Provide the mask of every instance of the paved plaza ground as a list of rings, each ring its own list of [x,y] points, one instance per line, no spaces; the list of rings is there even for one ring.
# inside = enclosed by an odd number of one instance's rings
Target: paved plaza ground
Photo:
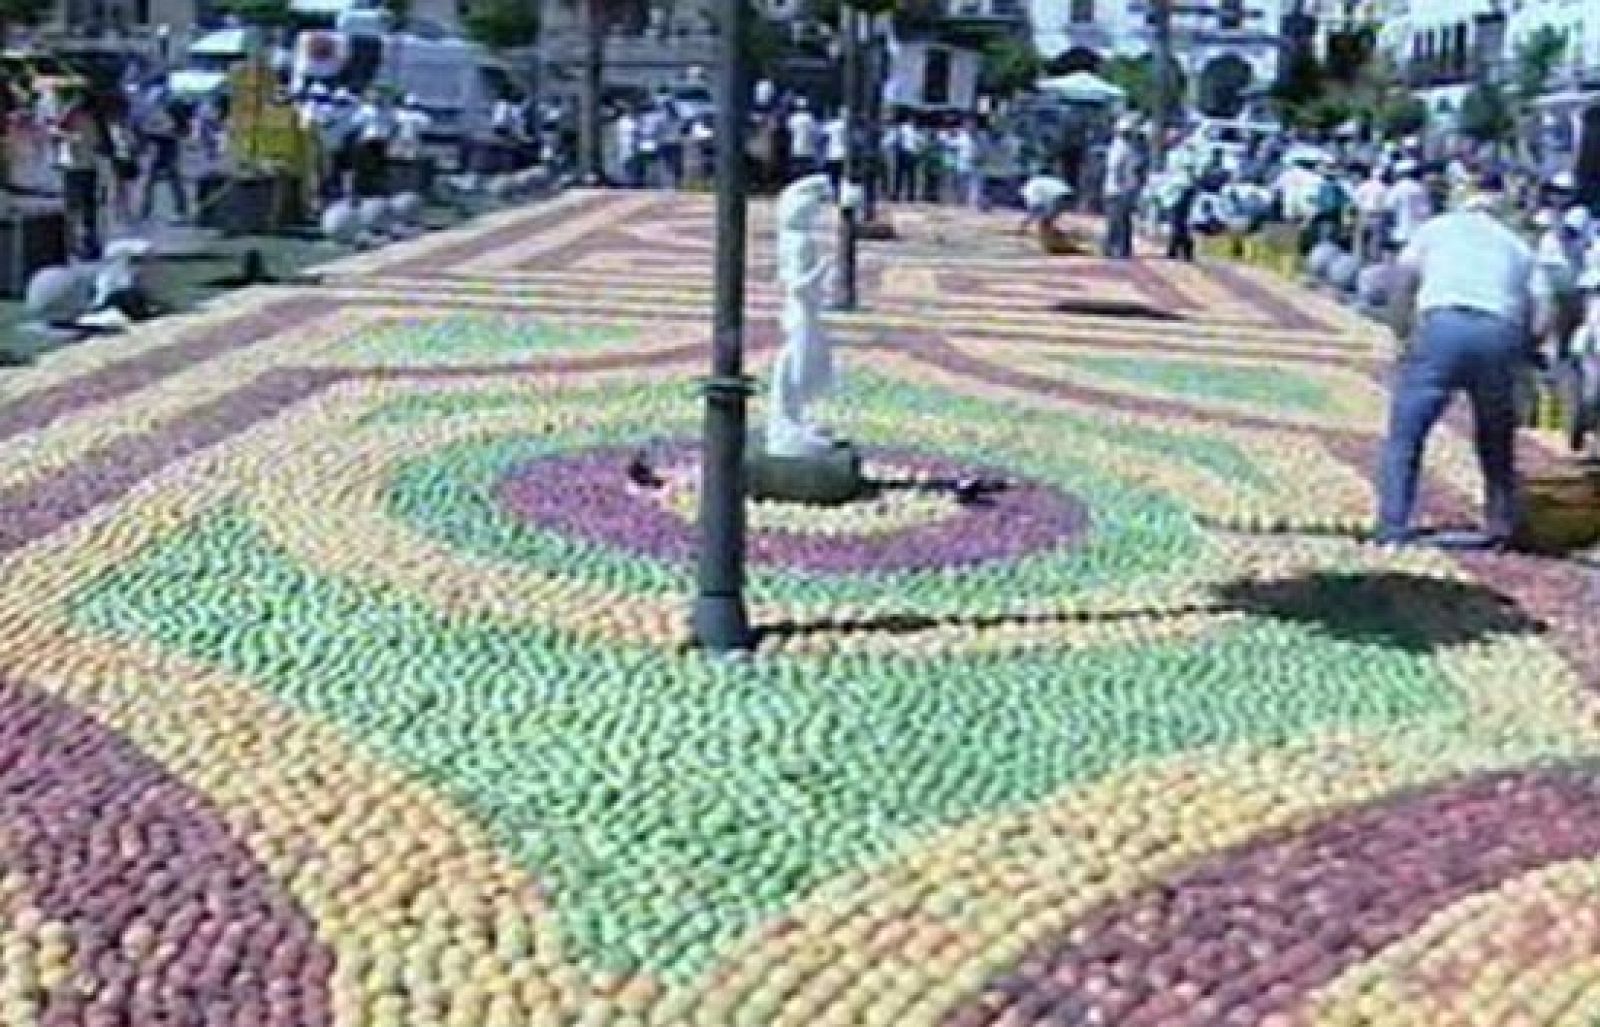
[[[1253,270],[1041,257],[1010,220],[925,207],[897,211],[903,240],[867,247],[863,312],[831,319],[845,379],[823,416],[863,446],[879,494],[845,510],[750,507],[751,604],[763,641],[750,660],[721,664],[686,648],[684,613],[692,591],[699,393],[707,362],[711,203],[704,197],[578,192],[338,265],[320,287],[249,290],[188,318],[58,352],[0,379],[0,1023],[19,1025],[510,1025],[1579,1024],[1600,1020],[1600,649],[1594,572],[1582,559],[1383,550],[1363,542],[1386,403],[1384,335],[1331,303]],[[748,347],[762,375],[778,341],[769,208],[754,208]],[[1430,454],[1430,518],[1470,516],[1479,483],[1459,424]],[[978,476],[1008,486],[966,503],[950,483]],[[1558,458],[1529,437],[1524,465],[1539,474]]]

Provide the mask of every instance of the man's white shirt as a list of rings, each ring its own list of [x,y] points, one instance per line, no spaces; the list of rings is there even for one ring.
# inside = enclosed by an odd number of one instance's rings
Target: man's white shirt
[[[799,110],[789,116],[788,127],[791,140],[791,152],[797,157],[811,157],[815,155],[817,126],[814,116],[807,110]]]
[[[1528,317],[1535,293],[1543,295],[1544,285],[1535,273],[1534,252],[1522,238],[1489,214],[1481,211],[1463,211],[1440,216],[1419,227],[1401,254],[1399,263],[1420,275],[1417,309],[1422,312],[1446,308],[1463,308],[1488,313],[1519,324]]]

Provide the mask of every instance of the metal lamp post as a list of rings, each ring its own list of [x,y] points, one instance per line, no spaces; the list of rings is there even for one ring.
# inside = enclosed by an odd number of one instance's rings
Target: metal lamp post
[[[749,649],[753,638],[743,594],[745,533],[745,471],[746,399],[751,387],[743,372],[747,169],[745,143],[749,82],[745,43],[749,0],[718,0],[721,56],[718,72],[719,93],[715,125],[716,219],[714,310],[711,373],[705,384],[706,401],[702,463],[698,589],[692,615],[694,640],[713,653],[729,653]]]
[[[1154,130],[1151,148],[1151,167],[1159,171],[1164,166],[1167,127],[1171,114],[1170,107],[1171,75],[1173,59],[1172,12],[1171,0],[1151,0],[1154,35]]]
[[[855,181],[859,162],[858,152],[860,91],[860,65],[859,14],[850,3],[842,3],[840,10],[840,35],[843,51],[842,114],[845,136],[845,151],[840,180],[839,255],[839,270],[834,309],[853,310],[857,308],[857,186]]]
[[[881,53],[882,40],[874,17],[870,30],[865,57],[865,71],[861,94],[864,123],[862,172],[864,177],[863,190],[862,221],[869,224],[876,220],[881,139],[880,135],[882,86],[881,79],[883,59]]]

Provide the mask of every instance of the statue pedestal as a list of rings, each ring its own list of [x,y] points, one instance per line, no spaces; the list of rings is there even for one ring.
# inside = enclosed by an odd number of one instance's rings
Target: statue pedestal
[[[898,238],[893,222],[889,218],[886,212],[879,210],[876,220],[863,222],[857,225],[855,230],[857,238],[870,241],[891,241]]]
[[[848,442],[837,441],[831,449],[821,454],[795,457],[774,455],[767,452],[764,436],[756,435],[748,441],[746,463],[747,495],[752,500],[788,502],[816,505],[839,505],[859,498],[865,491],[860,455]]]

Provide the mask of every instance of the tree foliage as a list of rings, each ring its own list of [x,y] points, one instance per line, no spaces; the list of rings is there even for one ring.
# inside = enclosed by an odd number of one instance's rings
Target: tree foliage
[[[1322,69],[1327,80],[1349,86],[1356,85],[1377,54],[1375,29],[1371,27],[1361,27],[1352,30],[1334,33],[1328,40],[1326,62]]]
[[[1547,89],[1551,78],[1567,54],[1569,46],[1569,36],[1566,30],[1548,24],[1537,29],[1517,47],[1514,64],[1514,83],[1518,104],[1524,108]]]
[[[1115,56],[1106,61],[1101,72],[1101,78],[1125,90],[1129,104],[1146,116],[1154,116],[1157,106],[1157,87],[1154,58],[1148,54],[1135,57]],[[1184,71],[1174,61],[1168,65],[1166,109],[1170,112],[1178,110],[1186,91]]]
[[[1271,88],[1270,97],[1284,120],[1292,123],[1307,124],[1311,119],[1312,108],[1326,97],[1328,86],[1326,72],[1314,52],[1306,48],[1297,48],[1285,55],[1280,75]]]
[[[983,50],[983,60],[980,72],[980,86],[987,92],[997,96],[1009,96],[1031,87],[1041,75],[1042,67],[1040,56],[1030,42],[1003,36],[990,41]]]
[[[44,20],[55,5],[51,0],[0,0],[0,27],[19,25],[34,25]],[[0,39],[0,43],[4,43],[4,39]]]
[[[533,45],[539,40],[540,20],[537,5],[531,0],[474,0],[466,18],[465,26],[470,37],[492,50],[511,50]]]
[[[216,6],[222,13],[233,16],[246,25],[274,28],[289,25],[291,18],[291,8],[289,0],[218,0]]]
[[[1495,83],[1479,82],[1463,99],[1459,114],[1459,128],[1464,136],[1481,143],[1499,143],[1509,138],[1514,131],[1515,121],[1513,109],[1504,89]]]
[[[1387,138],[1402,138],[1422,133],[1427,126],[1429,115],[1427,104],[1419,98],[1408,94],[1398,94],[1377,108],[1377,128]]]

